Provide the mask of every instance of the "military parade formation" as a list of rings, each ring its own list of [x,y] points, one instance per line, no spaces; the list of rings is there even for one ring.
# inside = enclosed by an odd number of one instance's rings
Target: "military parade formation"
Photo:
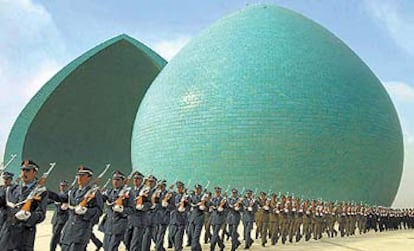
[[[223,189],[217,186],[210,192],[208,188],[210,182],[204,187],[198,183],[190,187],[179,180],[167,185],[167,180],[159,180],[152,175],[144,175],[136,170],[127,176],[119,171],[112,172],[112,176],[105,184],[101,185],[101,179],[110,167],[109,163],[103,172],[97,176],[91,168],[84,166],[78,168],[74,181],[70,184],[65,181],[60,182],[58,193],[46,188],[46,180],[56,164],[51,163],[49,168],[39,178],[40,168],[34,161],[24,160],[21,164],[21,170],[18,179],[13,183],[14,174],[3,170],[10,162],[3,165],[2,177],[5,183],[0,188],[0,250],[33,250],[37,224],[44,221],[48,204],[55,204],[55,209],[52,221],[53,231],[50,243],[50,250],[55,250],[59,245],[63,251],[84,251],[91,240],[99,251],[102,248],[107,251],[117,250],[122,242],[128,251],[147,251],[151,249],[162,251],[169,249],[180,251],[186,246],[193,251],[202,251],[202,243],[209,245],[210,250],[224,250],[227,244],[229,250],[250,249],[254,242],[264,247],[280,243],[316,240],[323,238],[345,237],[375,231],[386,231],[404,229],[412,229],[414,225],[414,210],[383,207],[350,202],[333,202],[300,198],[291,194],[258,192],[250,189]],[[104,234],[103,240],[99,240],[92,231],[95,224]],[[239,224],[242,228],[242,236],[239,236]]]

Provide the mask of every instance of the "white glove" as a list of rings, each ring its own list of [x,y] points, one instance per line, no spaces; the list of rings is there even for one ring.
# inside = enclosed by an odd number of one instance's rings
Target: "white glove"
[[[184,207],[179,207],[178,210],[179,212],[183,212],[187,209]]]
[[[87,208],[85,207],[83,207],[79,205],[77,207],[76,205],[74,212],[75,210],[75,213],[79,215],[83,215],[87,212]]]
[[[31,215],[31,212],[27,211],[19,210],[21,211],[18,211],[15,215],[16,218],[21,221],[25,221],[29,219]]]
[[[122,213],[124,210],[124,209],[123,205],[114,205],[112,208],[114,212]]]
[[[249,212],[253,211],[253,208],[252,207],[248,207],[248,211],[251,211]]]
[[[68,203],[65,203],[61,204],[60,208],[62,209],[60,210],[67,210],[69,207]]]
[[[221,212],[225,209],[222,207],[218,207],[217,211],[218,209],[218,212]]]
[[[206,207],[204,205],[200,205],[199,208],[200,210],[204,211]]]
[[[168,206],[168,202],[167,202],[163,200],[162,203],[162,207],[164,207],[164,208]]]
[[[139,210],[143,210],[144,206],[142,205],[136,205],[136,209]]]
[[[239,211],[241,209],[239,208],[241,207],[238,206],[234,207],[235,212],[236,211]]]

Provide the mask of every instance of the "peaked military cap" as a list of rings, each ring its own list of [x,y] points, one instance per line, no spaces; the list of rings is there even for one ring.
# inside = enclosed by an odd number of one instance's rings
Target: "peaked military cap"
[[[213,189],[217,192],[218,191],[222,192],[221,191],[221,187],[217,186]]]
[[[117,170],[113,172],[112,180],[113,179],[120,179],[124,180],[125,178],[125,176],[121,171]]]
[[[87,175],[92,176],[93,174],[93,170],[91,168],[81,165],[78,170],[77,176],[78,175]]]
[[[157,185],[158,186],[166,186],[166,180],[160,180]]]
[[[196,184],[195,186],[194,184],[194,188],[198,189],[202,189],[202,186],[200,184]]]
[[[177,181],[176,184],[177,187],[184,187],[184,183],[180,181]]]
[[[58,184],[61,186],[67,186],[68,184],[69,183],[65,180],[63,180]]]
[[[147,181],[156,181],[156,179],[153,175],[150,175],[144,179]]]
[[[235,188],[233,188],[232,191],[232,193],[238,193],[238,190]]]
[[[252,194],[254,192],[250,189],[247,189],[246,192],[246,194],[250,194],[248,193]]]
[[[143,179],[144,175],[138,171],[135,171],[132,176],[134,179]]]
[[[39,167],[34,161],[30,160],[23,160],[21,164],[21,169],[33,169],[37,171],[38,171]]]
[[[3,179],[13,178],[14,174],[10,172],[5,171],[4,173],[3,171]]]

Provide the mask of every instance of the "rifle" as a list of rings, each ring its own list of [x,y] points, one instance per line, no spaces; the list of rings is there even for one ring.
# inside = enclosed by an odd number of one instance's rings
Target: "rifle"
[[[3,161],[0,165],[0,174],[4,174],[3,173],[8,166],[12,163],[17,156],[17,154],[13,154],[9,155],[11,156],[9,160],[8,160],[5,165]]]
[[[106,164],[106,167],[99,176],[95,179],[94,184],[92,188],[88,190],[81,202],[79,204],[80,207],[86,207],[88,202],[94,198],[96,193],[99,189],[98,183],[99,185],[100,181],[105,174],[108,170],[111,164],[107,163],[109,164]]]
[[[75,184],[76,186],[77,179],[77,175],[75,175],[74,179],[70,185],[68,189],[68,190],[72,190],[70,189],[74,188]]]
[[[46,180],[49,175],[54,168],[56,164],[56,162],[53,163],[50,163],[50,167],[49,167],[48,171],[43,174],[37,183],[35,187],[28,196],[24,202],[23,207],[22,205],[21,211],[26,212],[30,212],[31,207],[33,200],[41,200],[41,196],[40,195],[48,189],[45,186]]]
[[[108,178],[104,185],[100,188],[100,191],[103,192],[105,191],[109,184],[111,180],[111,178]]]
[[[132,170],[133,171],[129,174],[124,182],[124,186],[123,187],[120,191],[118,195],[118,197],[115,203],[118,206],[122,206],[123,202],[123,201],[127,196],[128,193],[130,189],[128,186],[129,186],[129,183],[132,178],[133,174],[136,171]]]

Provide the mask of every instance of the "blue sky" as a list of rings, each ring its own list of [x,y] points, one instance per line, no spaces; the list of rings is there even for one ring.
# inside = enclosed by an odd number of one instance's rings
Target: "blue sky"
[[[275,1],[211,0],[206,1],[196,0],[155,0],[151,1],[75,0],[44,1],[36,0],[0,0],[0,157],[2,157],[8,134],[19,112],[42,85],[64,66],[83,53],[100,43],[121,33],[125,33],[148,45],[168,60],[194,36],[218,19],[250,4],[261,3],[272,3],[288,8],[314,20],[332,32],[353,49],[381,80],[391,96],[399,114],[404,134],[406,157],[401,186],[395,204],[399,206],[414,205],[414,190],[409,188],[409,183],[414,181],[414,11],[414,1],[382,0],[350,0],[326,1],[305,0]]]

